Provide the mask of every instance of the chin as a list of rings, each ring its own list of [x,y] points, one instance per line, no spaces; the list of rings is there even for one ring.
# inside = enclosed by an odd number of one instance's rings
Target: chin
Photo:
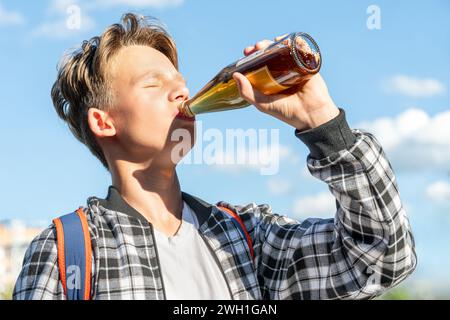
[[[168,162],[172,163],[173,165],[177,165],[192,149],[195,143],[195,141],[190,140],[186,138],[184,138],[178,141],[171,141],[164,152],[164,158],[166,158]],[[193,137],[192,134],[191,137]]]
[[[174,120],[168,132],[163,150],[161,150],[165,158],[172,163],[176,165],[188,154],[195,144],[195,121],[179,120]]]

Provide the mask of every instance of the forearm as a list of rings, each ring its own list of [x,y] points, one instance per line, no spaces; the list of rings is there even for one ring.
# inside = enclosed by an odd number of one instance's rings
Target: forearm
[[[314,176],[327,183],[338,203],[334,218],[328,219],[311,218],[301,221],[271,212],[270,206],[251,204],[244,207],[233,207],[241,216],[252,238],[258,275],[263,279],[267,297],[274,299],[358,299],[375,297],[404,278],[414,269],[416,262],[414,243],[407,218],[401,203],[393,172],[379,145],[372,136],[349,128],[343,113],[316,128],[301,132],[297,131],[296,135],[312,150],[307,160],[309,169]]]
[[[296,132],[297,137],[307,144],[311,152],[308,158],[308,167],[312,175],[327,183],[338,202],[337,213],[335,219],[335,223],[339,236],[335,241],[340,241],[348,263],[366,265],[368,276],[372,272],[380,274],[380,283],[382,287],[392,286],[405,277],[414,269],[416,262],[414,250],[414,242],[407,217],[401,201],[394,173],[381,147],[372,135],[356,130],[349,130],[343,111],[337,118],[315,129],[302,132]]]

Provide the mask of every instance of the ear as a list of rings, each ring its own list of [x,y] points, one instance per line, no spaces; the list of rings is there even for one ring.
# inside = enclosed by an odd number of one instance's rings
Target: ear
[[[88,111],[88,124],[91,130],[96,136],[101,138],[104,137],[111,137],[116,135],[116,130],[114,125],[112,119],[107,112],[101,110],[96,108],[90,108]]]

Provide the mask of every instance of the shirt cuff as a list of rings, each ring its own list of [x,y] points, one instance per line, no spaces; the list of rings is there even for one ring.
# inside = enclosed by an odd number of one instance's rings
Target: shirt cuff
[[[349,148],[355,143],[356,137],[349,127],[345,117],[345,111],[339,107],[340,112],[338,116],[327,122],[315,128],[303,131],[295,130],[295,136],[301,140],[310,149],[310,158],[319,159],[326,158],[332,154]]]

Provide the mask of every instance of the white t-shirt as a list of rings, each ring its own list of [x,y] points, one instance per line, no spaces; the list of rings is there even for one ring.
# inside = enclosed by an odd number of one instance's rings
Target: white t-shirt
[[[161,268],[162,276],[167,299],[172,300],[178,299],[183,300],[205,300],[209,299],[213,300],[222,299],[227,300],[231,298],[228,288],[221,270],[198,231],[199,226],[196,215],[188,205],[183,200],[182,221],[177,233],[173,236],[169,237],[155,229],[154,230],[156,242]]]

